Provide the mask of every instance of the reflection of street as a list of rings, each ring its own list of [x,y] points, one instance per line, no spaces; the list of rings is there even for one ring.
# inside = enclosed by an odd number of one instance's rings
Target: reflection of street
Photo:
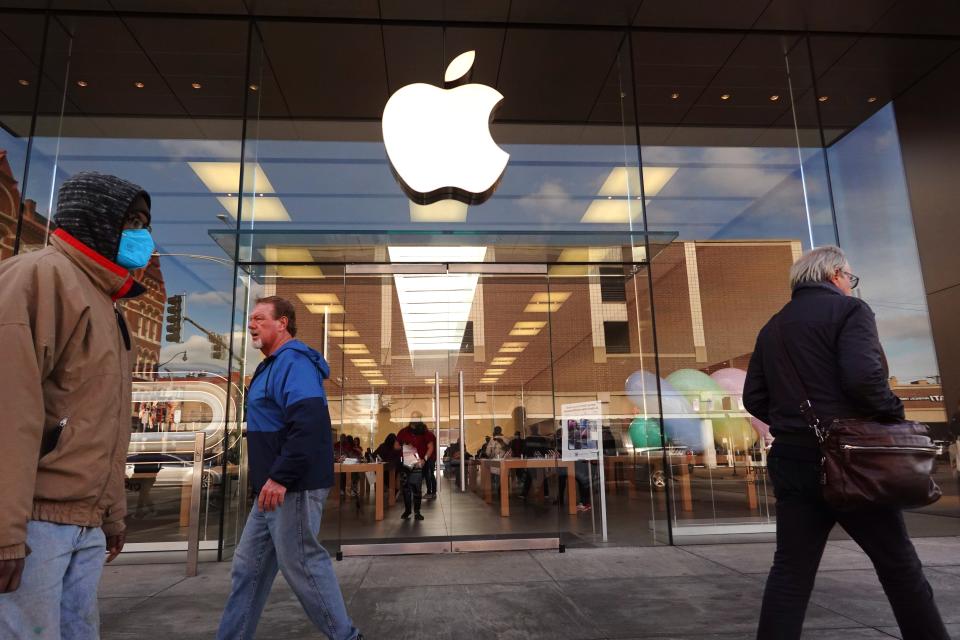
[[[219,491],[223,458],[227,396],[224,384],[186,377],[153,382],[135,382],[133,387],[132,430],[126,468],[128,542],[185,542],[190,508],[195,435],[199,432],[206,433],[201,496],[201,539],[216,535],[215,527],[219,519]]]
[[[137,505],[143,489],[142,479],[127,480],[127,501],[129,513],[126,521],[127,527],[127,541],[131,543],[164,542],[179,542],[186,541],[187,527],[181,525],[182,503],[182,492],[180,487],[171,485],[163,486],[155,485],[149,490],[152,508],[137,515]],[[216,525],[219,518],[219,504],[217,493],[218,485],[214,485],[212,494],[205,488],[202,495],[200,532],[202,540],[216,535]]]

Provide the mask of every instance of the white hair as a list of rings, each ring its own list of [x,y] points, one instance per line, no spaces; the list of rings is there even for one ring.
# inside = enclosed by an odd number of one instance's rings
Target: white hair
[[[808,282],[826,282],[831,280],[837,272],[849,269],[849,265],[844,253],[839,247],[828,245],[813,249],[802,256],[793,264],[790,270],[790,283],[791,289]]]

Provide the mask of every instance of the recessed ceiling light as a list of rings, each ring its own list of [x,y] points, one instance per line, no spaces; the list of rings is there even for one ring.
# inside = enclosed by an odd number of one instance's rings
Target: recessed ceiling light
[[[671,94],[671,99],[675,100],[680,98],[680,94],[675,92]]]
[[[89,83],[87,81],[83,80],[78,80],[76,84],[80,87],[87,87]]]
[[[250,84],[249,87],[250,90],[255,92],[258,91],[259,87],[257,84]]]
[[[719,97],[721,97],[721,100],[729,100],[731,96],[730,94],[723,94]]]
[[[879,99],[875,96],[871,96],[867,98],[867,102],[869,103],[873,103],[877,101]]]
[[[194,82],[190,84],[193,89],[201,89],[202,87],[201,83],[197,82]]]
[[[770,102],[771,101],[777,102],[780,98],[780,96],[776,94],[774,94],[769,97]]]
[[[25,87],[30,85],[30,81],[25,79],[18,79],[18,84]]]
[[[825,102],[829,100],[829,96],[820,96],[818,99],[819,102]]]
[[[140,81],[136,82],[135,81],[134,85],[136,88],[141,89],[145,87],[145,84],[142,82],[138,82]]]

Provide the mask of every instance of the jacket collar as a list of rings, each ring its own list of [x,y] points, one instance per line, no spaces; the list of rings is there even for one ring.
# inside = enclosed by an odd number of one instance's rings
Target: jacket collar
[[[796,298],[799,295],[837,295],[844,296],[845,294],[836,286],[829,282],[807,282],[799,284],[795,287],[792,293],[792,298]]]
[[[65,255],[92,280],[95,285],[111,297],[112,302],[122,298],[130,298],[135,297],[143,293],[145,289],[142,285],[134,280],[127,269],[109,260],[83,243],[63,229],[58,229],[53,232],[51,239],[51,244]]]

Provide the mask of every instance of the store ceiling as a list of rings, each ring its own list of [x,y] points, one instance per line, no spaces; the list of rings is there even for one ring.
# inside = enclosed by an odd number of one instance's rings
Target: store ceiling
[[[139,126],[109,124],[125,118],[156,118],[171,136],[223,133],[244,115],[244,93],[248,96],[247,113],[266,122],[376,122],[390,93],[411,82],[439,83],[446,61],[468,48],[479,52],[472,80],[494,86],[506,96],[494,122],[530,125],[632,125],[631,96],[635,93],[640,126],[653,128],[674,143],[723,144],[726,137],[738,144],[776,144],[796,122],[805,134],[818,137],[818,120],[828,132],[827,142],[860,123],[960,48],[960,39],[862,35],[849,32],[952,33],[950,22],[960,23],[956,2],[944,2],[933,26],[894,0],[685,2],[671,0],[603,0],[586,4],[540,0],[432,2],[349,0],[318,3],[307,0],[240,1],[104,0],[68,4],[71,9],[134,12],[128,15],[59,15],[50,34],[41,99],[41,113],[74,115],[66,135],[103,135],[102,129],[139,131]],[[28,121],[35,87],[18,85],[20,79],[35,80],[44,18],[37,14],[0,14],[0,78],[5,113],[4,124],[15,132]],[[137,11],[361,18],[414,21],[461,20],[443,30],[425,23],[331,23],[269,19],[257,22],[249,78],[258,91],[248,90],[245,78],[247,21],[135,15]],[[848,32],[812,34],[809,39],[790,33],[652,30],[634,32],[632,72],[628,44],[621,30],[536,27],[521,23],[569,23],[624,24],[624,20],[643,27],[692,27],[734,29],[809,29]],[[0,7],[35,7],[46,4],[0,0]],[[302,136],[305,126],[292,126],[285,136]],[[497,20],[517,26],[467,23]],[[922,13],[936,16],[937,6]],[[789,108],[791,91],[797,108]]]
[[[0,0],[0,8],[43,9],[50,5],[54,10],[174,13],[285,17],[334,18],[377,20],[442,21],[562,24],[582,24],[649,27],[802,30],[839,32],[960,35],[960,4],[952,0],[874,0],[594,0],[588,2],[574,2],[559,0],[419,0],[323,0],[161,0]]]

